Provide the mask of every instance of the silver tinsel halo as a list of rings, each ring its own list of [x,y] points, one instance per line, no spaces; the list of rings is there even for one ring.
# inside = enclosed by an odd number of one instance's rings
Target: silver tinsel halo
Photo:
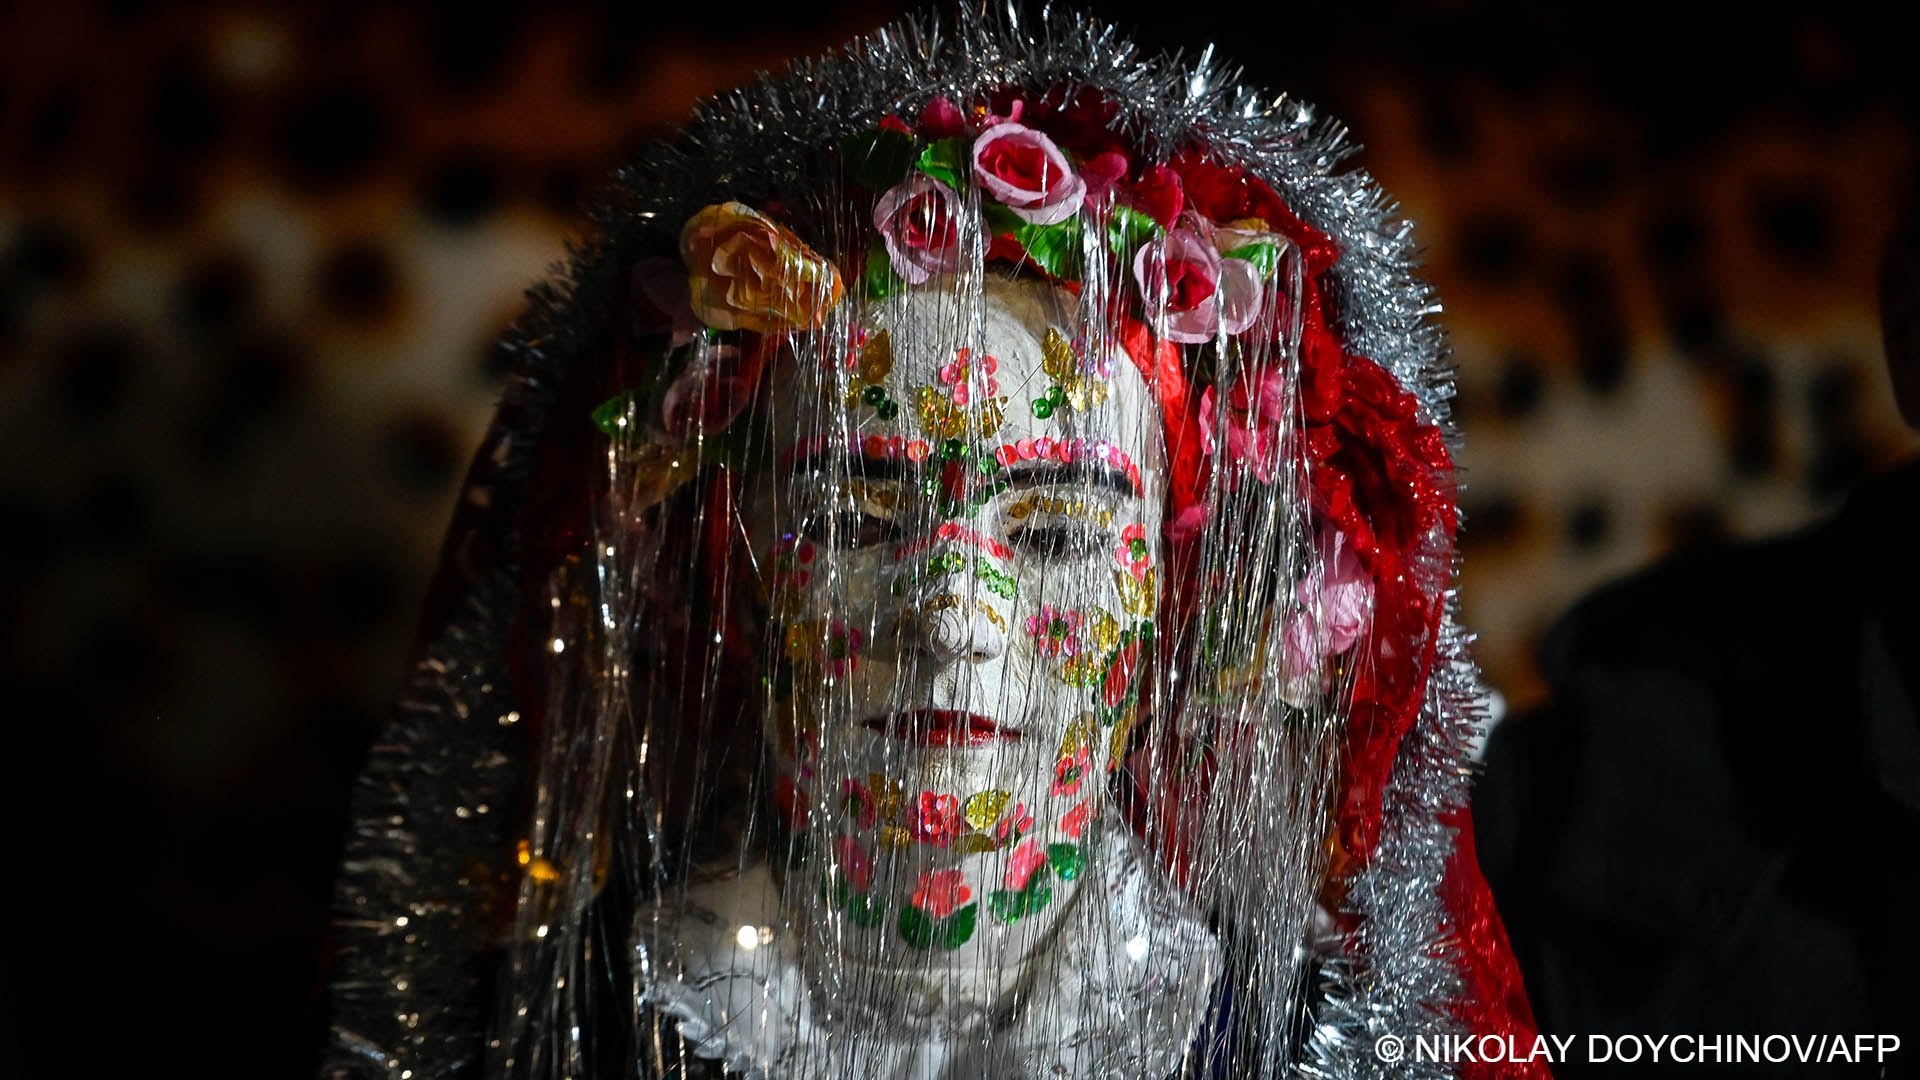
[[[1051,11],[1031,24],[1010,10],[964,14],[950,31],[931,21],[906,20],[851,45],[840,55],[807,62],[701,105],[679,139],[655,144],[622,171],[593,215],[599,231],[532,299],[531,309],[506,342],[519,364],[499,417],[472,469],[425,628],[424,652],[357,788],[339,895],[331,1070],[338,1076],[450,1076],[482,1069],[498,954],[494,883],[514,873],[512,809],[522,804],[527,769],[502,638],[522,588],[517,514],[527,501],[533,449],[545,434],[562,385],[599,355],[610,298],[637,257],[674,249],[680,223],[699,207],[725,198],[760,203],[815,165],[822,153],[891,113],[911,113],[938,96],[965,102],[1006,86],[1094,90],[1119,107],[1117,123],[1148,158],[1200,138],[1220,160],[1245,166],[1272,185],[1294,212],[1341,247],[1329,281],[1336,328],[1348,350],[1378,362],[1417,397],[1430,423],[1447,428],[1453,379],[1431,289],[1420,279],[1409,227],[1366,172],[1334,170],[1355,150],[1344,128],[1298,100],[1253,89],[1212,59],[1145,58],[1109,25]],[[1376,1037],[1451,1034],[1460,978],[1446,948],[1451,930],[1436,890],[1455,845],[1443,816],[1466,800],[1465,738],[1486,699],[1449,605],[1422,713],[1400,748],[1387,791],[1378,852],[1349,885],[1347,900],[1360,926],[1341,959],[1323,968],[1301,1072],[1311,1076],[1448,1075],[1435,1063],[1384,1063],[1373,1054]]]

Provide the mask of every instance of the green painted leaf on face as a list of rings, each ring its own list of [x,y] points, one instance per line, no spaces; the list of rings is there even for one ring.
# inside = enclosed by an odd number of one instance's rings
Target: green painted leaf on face
[[[911,137],[901,132],[885,129],[876,129],[855,136],[842,146],[842,159],[849,177],[875,193],[882,192],[900,182],[915,161],[915,144]]]
[[[1011,924],[1018,921],[1025,913],[1024,897],[1021,893],[1004,890],[995,890],[988,895],[988,905],[992,912],[1004,923]]]
[[[881,925],[884,920],[886,909],[885,901],[868,893],[853,893],[848,897],[845,908],[850,919],[855,925],[865,928],[872,928]]]
[[[1253,263],[1263,279],[1270,277],[1278,265],[1280,257],[1280,249],[1278,245],[1267,243],[1253,243],[1223,253],[1223,257],[1240,259]]]
[[[989,895],[988,904],[993,913],[1007,924],[1011,924],[1028,915],[1034,914],[1046,908],[1051,900],[1050,874],[1045,864],[1034,870],[1021,890],[996,890]]]
[[[1048,846],[1049,860],[1055,872],[1062,880],[1069,881],[1074,880],[1080,873],[1084,866],[1085,858],[1083,851],[1078,845],[1066,843],[1057,843]]]
[[[915,164],[920,171],[956,190],[964,188],[971,170],[971,144],[965,139],[956,137],[939,140],[928,147],[920,154]]]
[[[940,929],[940,941],[943,947],[949,950],[956,949],[965,944],[972,936],[975,930],[978,904],[969,904],[954,913],[952,917],[941,922]]]
[[[910,946],[920,949],[931,949],[935,936],[935,923],[923,910],[910,905],[902,909],[898,922],[899,929],[902,936]]]

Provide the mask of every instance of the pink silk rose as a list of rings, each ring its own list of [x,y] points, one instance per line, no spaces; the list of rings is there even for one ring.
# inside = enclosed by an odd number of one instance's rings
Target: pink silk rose
[[[1131,202],[1137,209],[1151,217],[1164,228],[1171,229],[1185,207],[1184,189],[1179,176],[1174,170],[1164,165],[1154,165],[1143,170],[1140,178],[1130,189]]]
[[[1086,186],[1085,202],[1090,209],[1103,210],[1114,204],[1120,185],[1130,168],[1130,163],[1124,155],[1116,151],[1106,151],[1082,163],[1079,172]]]
[[[972,154],[972,174],[975,182],[1024,221],[1038,225],[1055,225],[1077,214],[1086,194],[1086,184],[1048,136],[1011,120],[987,128],[975,141]]]
[[[687,367],[667,388],[662,398],[659,426],[654,442],[678,448],[697,435],[716,435],[726,429],[751,400],[756,387],[743,369],[740,352],[737,346],[701,341]]]
[[[1283,634],[1287,665],[1296,673],[1314,672],[1326,657],[1340,655],[1352,649],[1364,632],[1372,609],[1374,586],[1358,556],[1340,531],[1323,525],[1317,538],[1318,581],[1311,575],[1296,584],[1295,596],[1302,608],[1288,616]]]
[[[1244,465],[1263,483],[1273,483],[1283,450],[1281,431],[1288,403],[1286,381],[1279,369],[1267,368],[1243,377],[1228,394],[1225,437],[1229,461]],[[1203,453],[1213,455],[1218,451],[1220,433],[1217,429],[1218,400],[1215,387],[1208,387],[1201,397],[1199,420]]]
[[[874,208],[873,221],[881,236],[895,272],[907,283],[922,284],[935,272],[950,273],[959,269],[960,251],[958,222],[959,196],[952,188],[919,171],[883,194]]]
[[[1210,241],[1192,228],[1179,228],[1142,246],[1134,259],[1134,275],[1150,323],[1169,340],[1184,344],[1207,343],[1223,333],[1230,336],[1245,331],[1259,315],[1262,293],[1258,269],[1246,260],[1223,258]]]

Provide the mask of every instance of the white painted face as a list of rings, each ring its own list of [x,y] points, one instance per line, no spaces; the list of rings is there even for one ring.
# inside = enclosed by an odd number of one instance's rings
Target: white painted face
[[[989,279],[978,307],[964,306],[948,279],[872,305],[841,382],[824,408],[789,403],[797,418],[775,437],[780,459],[771,489],[748,510],[784,658],[771,719],[780,810],[810,838],[803,887],[826,903],[837,949],[855,963],[954,979],[965,971],[996,983],[1046,934],[1073,891],[1104,805],[1107,772],[1133,718],[1140,664],[1150,654],[1160,549],[1159,418],[1140,373],[1117,347],[1086,346],[1075,297],[1042,284]]]

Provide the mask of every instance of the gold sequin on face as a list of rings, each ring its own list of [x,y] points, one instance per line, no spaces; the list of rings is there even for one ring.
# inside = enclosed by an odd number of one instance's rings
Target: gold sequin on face
[[[1098,406],[1107,400],[1110,385],[1104,380],[1090,377],[1081,371],[1079,358],[1068,339],[1055,328],[1049,328],[1042,345],[1043,370],[1064,392],[1067,403],[1077,411],[1084,411]]]
[[[1130,573],[1124,570],[1115,571],[1113,577],[1121,598],[1121,605],[1125,613],[1143,618],[1152,618],[1156,604],[1155,572],[1149,568],[1143,579],[1136,580]]]
[[[900,813],[904,803],[903,785],[901,781],[888,778],[879,773],[869,773],[869,796],[873,801],[874,810],[878,818],[882,820],[892,819]]]
[[[1061,758],[1071,758],[1084,746],[1090,745],[1098,729],[1096,713],[1086,712],[1077,717],[1065,733],[1057,755]]]
[[[894,357],[889,332],[883,329],[872,335],[861,352],[858,365],[858,374],[861,382],[868,385],[882,383],[891,375],[894,365]]]
[[[1012,791],[994,789],[977,793],[967,798],[963,806],[963,815],[968,824],[977,830],[984,831],[989,829],[1000,819],[1013,797]]]
[[[1098,501],[1090,501],[1083,496],[1062,497],[1036,492],[1025,496],[1008,505],[1004,512],[1013,520],[1024,520],[1036,514],[1044,514],[1071,519],[1090,520],[1102,528],[1110,527],[1115,515],[1113,508]]]
[[[948,610],[965,609],[968,605],[967,599],[957,594],[945,593],[929,597],[919,603],[917,610],[922,614],[935,613]],[[973,609],[980,613],[997,629],[1004,633],[1010,632],[1005,617],[983,600],[973,600],[972,605]]]

